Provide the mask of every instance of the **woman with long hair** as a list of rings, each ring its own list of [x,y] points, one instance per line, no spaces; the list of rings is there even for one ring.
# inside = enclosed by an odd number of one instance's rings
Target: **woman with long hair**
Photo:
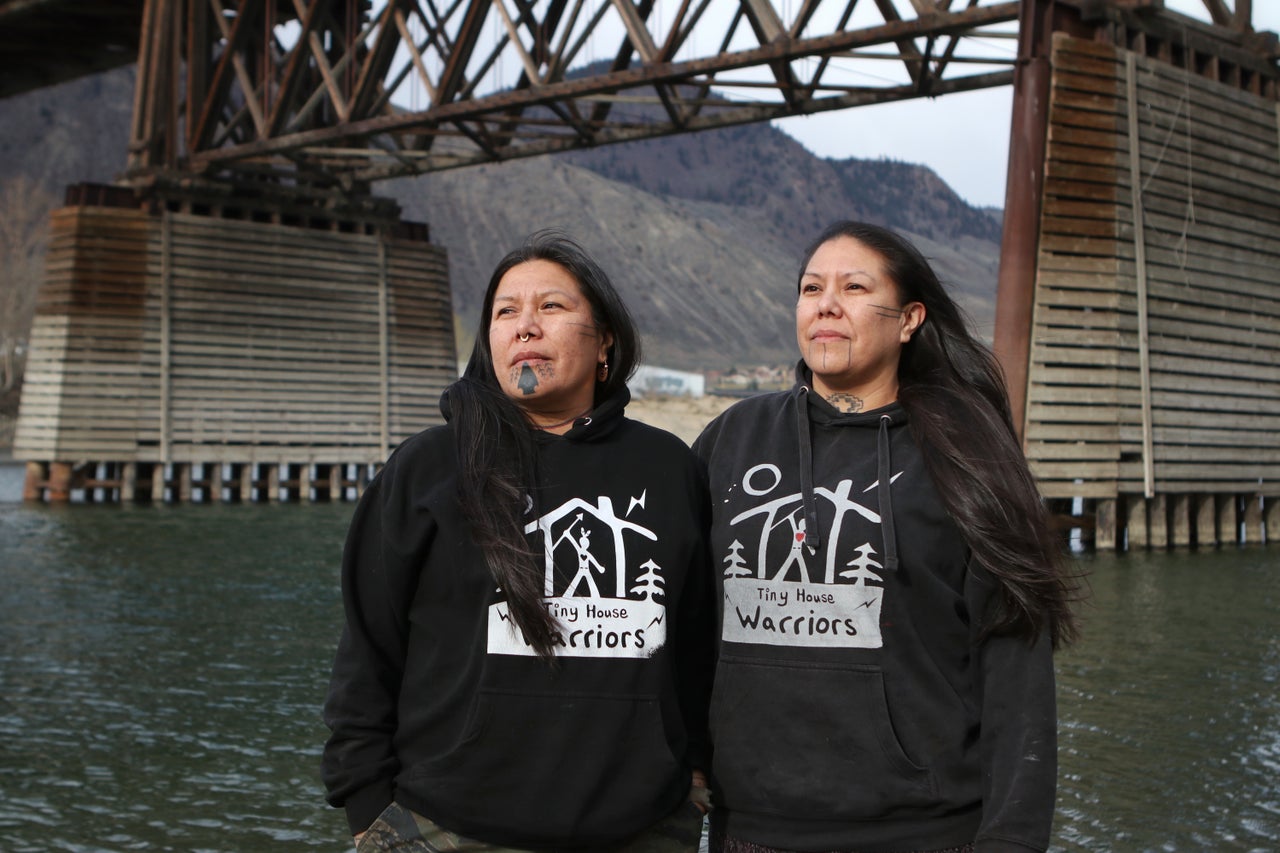
[[[706,721],[714,641],[705,537],[709,513],[700,465],[677,437],[626,418],[627,380],[639,362],[640,342],[629,313],[605,273],[580,247],[562,235],[541,231],[500,261],[489,282],[471,360],[441,401],[447,425],[426,430],[400,445],[362,498],[349,531],[341,570],[346,623],[337,653],[324,716],[332,732],[321,766],[332,805],[343,807],[359,851],[400,850],[574,848],[682,853],[697,850],[705,805]]]
[[[792,390],[742,400],[708,425],[693,447],[708,467],[713,511],[712,560],[720,563],[721,643],[712,702],[714,847],[728,851],[1044,851],[1049,842],[1056,786],[1056,719],[1052,652],[1076,633],[1071,607],[1075,586],[1016,437],[998,365],[966,328],[962,315],[919,250],[887,228],[841,221],[824,232],[805,253],[797,286],[796,329],[801,356]]]

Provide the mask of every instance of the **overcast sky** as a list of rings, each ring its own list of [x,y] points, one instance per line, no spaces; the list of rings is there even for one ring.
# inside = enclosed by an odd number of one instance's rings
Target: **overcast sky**
[[[835,158],[886,158],[929,165],[964,199],[975,205],[1003,207],[1012,92],[1011,86],[968,93],[951,94],[938,98],[854,108],[836,112],[785,119],[775,123],[820,156]],[[1254,0],[1253,19],[1254,29],[1280,31],[1280,0]],[[1165,0],[1167,8],[1204,20],[1210,19],[1201,0]]]

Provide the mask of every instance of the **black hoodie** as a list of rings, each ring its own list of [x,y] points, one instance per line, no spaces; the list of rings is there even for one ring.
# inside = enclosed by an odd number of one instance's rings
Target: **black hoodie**
[[[401,444],[362,498],[350,527],[342,568],[346,623],[335,661],[324,717],[332,732],[323,754],[322,773],[332,805],[345,807],[352,833],[364,830],[393,799],[455,833],[507,847],[564,847],[612,844],[642,831],[674,810],[689,791],[691,767],[707,767],[705,727],[714,641],[705,535],[708,521],[704,481],[697,460],[677,437],[623,417],[625,389],[562,435],[535,433],[541,482],[528,501],[528,543],[548,560],[546,605],[560,621],[556,668],[536,657],[507,617],[504,594],[497,588],[457,502],[457,464],[451,425],[429,429]]]
[[[1044,850],[1048,846],[1056,781],[1056,718],[1050,642],[982,636],[981,625],[995,587],[990,575],[971,562],[969,549],[939,499],[899,404],[857,414],[841,414],[812,391],[802,362],[794,389],[740,401],[708,426],[693,447],[708,466],[713,516],[711,547],[722,601],[720,654],[712,702],[713,784],[730,835],[767,846],[802,851],[890,851],[942,849],[976,841],[978,851]]]

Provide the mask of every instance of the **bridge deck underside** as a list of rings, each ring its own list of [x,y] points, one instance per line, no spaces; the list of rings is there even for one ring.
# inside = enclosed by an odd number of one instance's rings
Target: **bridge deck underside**
[[[0,99],[135,62],[140,42],[143,2],[139,0],[0,0]]]

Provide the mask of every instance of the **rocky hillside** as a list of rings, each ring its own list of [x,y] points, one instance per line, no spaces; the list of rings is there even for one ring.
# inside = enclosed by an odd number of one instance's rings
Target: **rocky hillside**
[[[830,160],[815,157],[787,135],[768,125],[752,125],[448,172],[381,184],[377,190],[400,201],[406,218],[430,223],[433,239],[449,249],[458,327],[470,330],[489,271],[507,250],[536,228],[558,227],[577,237],[614,277],[643,329],[649,363],[688,369],[723,368],[738,364],[790,362],[795,350],[791,313],[796,266],[803,247],[826,223],[838,218],[865,218],[895,227],[914,238],[973,316],[979,333],[990,334],[999,240],[999,214],[970,207],[928,168],[892,161]],[[124,163],[132,98],[132,69],[125,69],[0,102],[0,185],[19,173],[38,179],[57,199],[68,182],[110,180]]]

